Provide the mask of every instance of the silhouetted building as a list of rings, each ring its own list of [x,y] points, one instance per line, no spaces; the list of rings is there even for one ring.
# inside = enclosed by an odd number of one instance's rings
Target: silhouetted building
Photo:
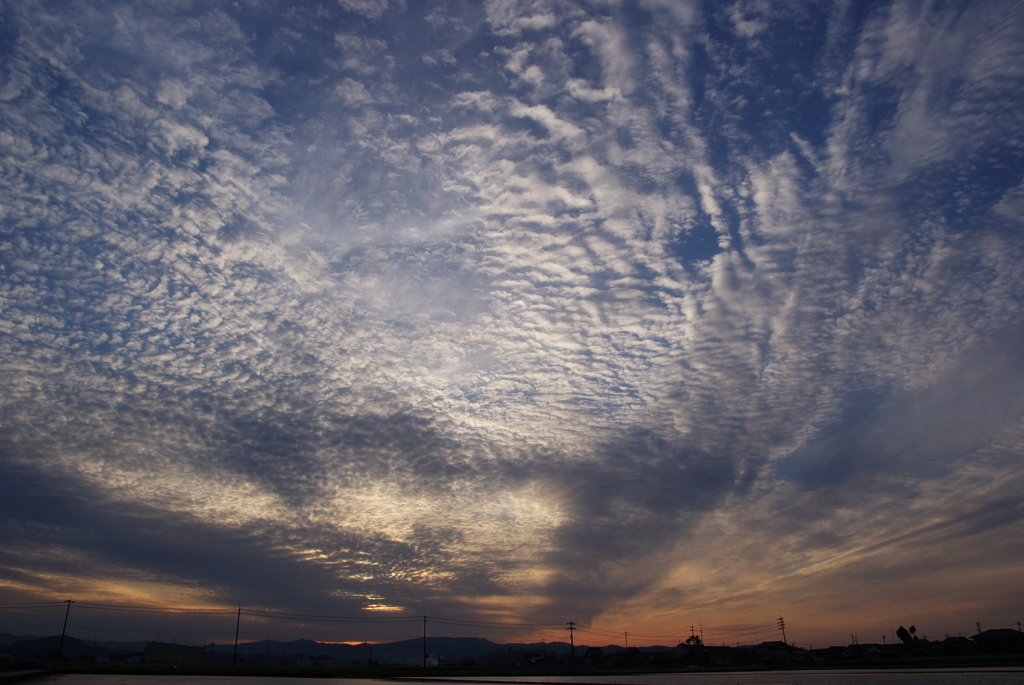
[[[146,642],[144,649],[143,663],[191,664],[200,664],[202,660],[202,648],[198,647],[157,642]]]
[[[952,636],[944,639],[941,644],[943,654],[951,656],[960,656],[973,653],[975,649],[975,644],[968,638],[961,636]]]
[[[708,646],[704,645],[702,649],[701,659],[703,660],[704,665],[720,667],[725,667],[734,665],[737,661],[737,654],[735,649],[725,646]]]
[[[971,637],[979,654],[993,655],[1000,654],[1017,654],[1024,653],[1024,632],[1011,629],[990,629]]]
[[[586,666],[604,666],[606,659],[603,650],[599,647],[587,647],[584,652],[582,659],[583,664]]]
[[[761,643],[755,647],[755,653],[760,660],[765,663],[785,663],[793,660],[791,649],[787,644],[781,641],[767,641]]]
[[[527,652],[522,655],[522,661],[524,665],[531,666],[549,665],[558,664],[564,661],[558,655],[548,650],[535,651]]]
[[[634,667],[646,665],[647,657],[642,651],[635,647],[633,647],[612,653],[608,657],[608,662],[611,667]]]

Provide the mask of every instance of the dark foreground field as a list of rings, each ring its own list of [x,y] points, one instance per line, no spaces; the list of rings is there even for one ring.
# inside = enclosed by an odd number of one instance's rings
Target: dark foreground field
[[[12,664],[7,671],[0,671],[0,683],[15,682],[4,676],[19,672],[32,671],[39,675],[59,673],[76,674],[137,675],[201,675],[266,677],[392,679],[413,680],[422,678],[439,679],[507,678],[512,679],[544,677],[633,675],[663,673],[724,672],[782,670],[801,670],[800,666],[789,664],[772,668],[766,665],[738,668],[694,668],[619,669],[560,666],[520,667],[516,668],[442,667],[423,668],[406,666],[345,667],[341,666],[260,666],[140,664],[126,664],[118,663],[98,664],[68,662],[59,664],[47,663]],[[1024,667],[1024,656],[951,657],[890,660],[865,660],[819,663],[802,667],[810,669],[870,669]]]

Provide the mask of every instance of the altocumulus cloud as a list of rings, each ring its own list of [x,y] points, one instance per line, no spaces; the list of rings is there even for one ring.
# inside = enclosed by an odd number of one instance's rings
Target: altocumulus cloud
[[[917,616],[950,633],[1022,602],[1006,579],[1021,565],[1022,514],[1024,255],[1022,251],[1024,22],[1013,3],[839,5],[669,2],[381,2],[329,3],[23,3],[3,8],[0,146],[0,352],[3,489],[0,577],[13,597],[63,596],[357,613],[377,609],[672,630],[697,618],[737,624],[785,613],[812,638],[844,612],[858,629]],[[943,615],[928,604],[963,596]]]

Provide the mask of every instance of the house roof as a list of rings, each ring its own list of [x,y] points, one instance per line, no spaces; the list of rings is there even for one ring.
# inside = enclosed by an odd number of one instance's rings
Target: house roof
[[[971,640],[984,639],[1004,639],[1008,638],[1020,640],[1024,640],[1024,632],[1012,629],[989,629],[972,636]]]

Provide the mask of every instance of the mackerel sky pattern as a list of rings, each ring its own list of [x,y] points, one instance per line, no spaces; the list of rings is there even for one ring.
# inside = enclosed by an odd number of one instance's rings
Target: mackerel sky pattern
[[[497,621],[549,622],[666,633],[697,622],[757,625],[784,613],[795,640],[915,622],[923,634],[969,633],[977,619],[1008,628],[1024,606],[1024,469],[1024,6],[1019,2],[866,2],[645,0],[24,2],[0,3],[0,592],[10,601],[74,597],[173,606],[244,606],[345,615],[436,614]]]

